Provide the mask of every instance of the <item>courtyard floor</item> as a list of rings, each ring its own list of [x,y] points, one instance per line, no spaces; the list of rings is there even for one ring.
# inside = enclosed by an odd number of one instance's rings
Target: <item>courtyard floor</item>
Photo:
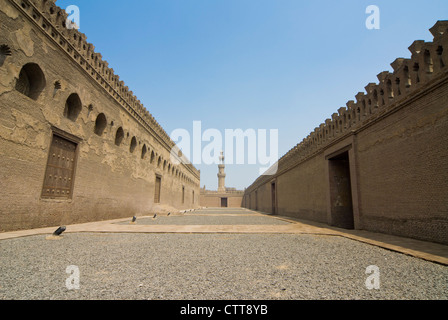
[[[49,237],[56,228],[49,228],[0,233],[0,299],[73,300],[99,299],[176,300],[276,300],[379,299],[396,300],[433,299],[448,300],[448,246],[369,232],[331,228],[325,225],[278,216],[272,216],[245,209],[231,209],[209,208],[166,216],[138,217],[135,223],[131,223],[131,218],[67,226],[67,231],[56,240]],[[372,273],[371,265],[377,271]]]

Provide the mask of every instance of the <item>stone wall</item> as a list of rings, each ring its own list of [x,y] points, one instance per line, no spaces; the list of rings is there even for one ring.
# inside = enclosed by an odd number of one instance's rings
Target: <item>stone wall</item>
[[[0,192],[0,231],[6,231],[142,215],[163,210],[196,208],[199,204],[200,172],[190,164],[184,164],[171,160],[170,151],[175,144],[151,115],[88,42],[83,34],[74,29],[70,30],[64,26],[67,14],[51,1],[39,0],[0,0],[0,177],[2,185]],[[155,190],[157,177],[161,180],[160,193]]]
[[[379,83],[370,83],[365,88],[366,92],[356,94],[356,101],[349,101],[346,108],[341,108],[278,161],[278,170],[270,175],[260,176],[246,191],[243,202],[246,207],[314,221],[324,222],[334,226],[369,230],[448,244],[448,134],[448,21],[438,21],[430,30],[434,37],[433,42],[416,41],[409,47],[411,59],[398,58],[391,65],[394,72],[381,72],[378,76]]]
[[[225,203],[226,203],[228,208],[238,208],[242,207],[243,192],[226,193],[216,192],[211,191],[203,192],[201,188],[200,203],[201,207],[222,207],[222,202],[221,202],[223,198],[227,199]]]

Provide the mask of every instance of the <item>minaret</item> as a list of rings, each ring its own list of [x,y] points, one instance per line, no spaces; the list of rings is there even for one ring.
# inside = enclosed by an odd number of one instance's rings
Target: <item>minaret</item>
[[[220,164],[218,165],[219,171],[218,176],[218,192],[225,192],[226,190],[225,183],[225,179],[226,175],[224,171],[225,167],[224,162],[224,158],[223,151],[221,151],[221,155],[219,159],[220,159]]]

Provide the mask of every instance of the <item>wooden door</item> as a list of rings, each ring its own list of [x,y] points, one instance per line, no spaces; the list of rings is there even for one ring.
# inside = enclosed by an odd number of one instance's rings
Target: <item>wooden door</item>
[[[76,164],[76,152],[77,144],[73,142],[56,135],[53,135],[52,142],[50,148],[43,188],[42,191],[42,198],[57,199],[69,199],[72,197],[73,187],[74,172]]]

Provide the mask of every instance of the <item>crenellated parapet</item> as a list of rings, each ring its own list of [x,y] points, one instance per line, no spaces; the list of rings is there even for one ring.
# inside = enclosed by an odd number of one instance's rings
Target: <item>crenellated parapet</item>
[[[428,86],[430,82],[434,82],[447,76],[448,68],[448,21],[438,21],[430,30],[433,36],[433,42],[427,42],[420,40],[414,41],[409,48],[411,55],[410,59],[398,58],[390,64],[394,72],[384,71],[377,75],[378,83],[370,83],[364,88],[366,92],[358,92],[355,96],[355,100],[348,101],[345,107],[340,108],[334,113],[298,144],[279,159],[277,174],[285,171],[308,158],[322,151],[328,146],[361,129],[379,117],[402,106],[404,101],[420,93],[422,87]],[[248,188],[249,192],[273,177],[273,176],[261,176]]]
[[[109,65],[107,61],[104,61],[101,54],[96,52],[93,44],[87,42],[87,36],[74,28],[68,28],[67,23],[68,15],[66,11],[55,4],[55,0],[9,0],[13,5],[33,22],[35,26],[43,32],[49,38],[67,55],[112,97],[163,146],[170,151],[175,144],[160,125],[132,92],[119,77]],[[190,164],[185,165],[195,176],[199,177],[199,172],[194,166]]]

